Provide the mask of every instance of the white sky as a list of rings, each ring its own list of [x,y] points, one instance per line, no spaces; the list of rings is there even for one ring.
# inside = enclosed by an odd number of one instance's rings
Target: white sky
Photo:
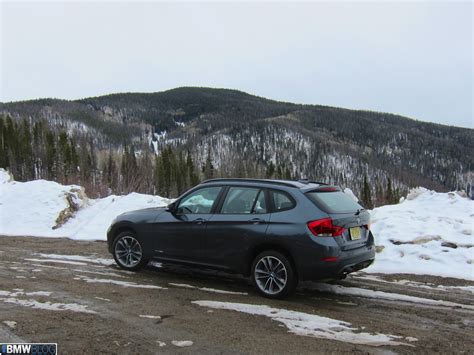
[[[204,3],[195,1],[183,3],[149,2],[9,2],[1,1],[1,77],[0,102],[47,97],[72,99],[116,92],[154,92],[181,86],[204,86],[233,88],[278,100],[366,109],[396,113],[423,120],[473,128],[473,2],[338,2],[274,3],[270,2]]]

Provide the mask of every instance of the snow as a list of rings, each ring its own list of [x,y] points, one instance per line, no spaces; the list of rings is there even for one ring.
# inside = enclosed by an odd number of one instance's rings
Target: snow
[[[391,293],[380,291],[375,291],[368,289],[353,287],[347,287],[339,285],[333,285],[321,283],[314,283],[311,288],[319,291],[341,295],[370,298],[394,301],[399,301],[420,304],[438,307],[438,306],[451,307],[474,310],[474,306],[456,303],[448,301],[437,300],[395,293]]]
[[[62,236],[66,236],[72,239],[89,240],[106,240],[106,233],[108,228],[116,216],[125,212],[140,209],[154,207],[160,207],[167,206],[171,200],[157,196],[146,195],[136,193],[132,193],[124,196],[118,196],[112,195],[102,199],[90,200],[88,206],[78,211],[75,217],[63,226],[60,230]]]
[[[439,193],[422,188],[412,190],[404,200],[398,204],[379,207],[371,211],[372,227],[376,245],[384,248],[376,257],[374,264],[364,271],[375,273],[395,273],[428,274],[445,277],[450,277],[474,280],[473,256],[474,244],[473,236],[474,214],[474,201],[464,198],[453,192],[447,193]],[[449,247],[447,243],[453,243],[457,248]]]
[[[171,343],[176,346],[179,347],[188,347],[193,345],[193,341],[179,341],[173,340]]]
[[[139,315],[140,318],[156,319],[161,319],[161,316],[149,315]]]
[[[139,284],[133,282],[129,282],[110,279],[89,278],[84,276],[78,275],[78,279],[84,281],[88,283],[107,283],[121,286],[126,287],[134,288],[151,289],[166,289],[166,288],[154,285],[140,284]]]
[[[0,233],[6,235],[52,236],[56,231],[52,230],[61,211],[68,207],[66,196],[69,192],[78,198],[79,186],[72,185],[64,186],[54,182],[42,180],[38,180],[26,182],[21,182],[9,181],[12,177],[4,170],[0,168]]]
[[[13,321],[6,320],[2,322],[9,327],[9,328],[14,329],[16,328],[17,322]]]
[[[97,264],[109,266],[115,264],[114,260],[110,258],[109,259],[88,257],[79,255],[69,255],[53,254],[49,254],[37,253],[39,254],[34,254],[44,258],[49,258],[53,259],[66,260],[79,261]]]
[[[0,301],[10,304],[14,304],[22,306],[27,307],[38,309],[48,310],[55,311],[70,311],[82,313],[86,313],[93,314],[97,312],[87,309],[87,306],[74,303],[53,303],[49,301],[43,302],[38,301],[34,299],[21,299],[17,297],[34,296],[49,297],[51,294],[51,292],[43,291],[25,292],[21,291],[12,292],[0,290]]]
[[[81,262],[69,261],[65,260],[47,259],[28,258],[26,258],[23,260],[37,262],[43,263],[41,262],[48,263],[56,263],[65,264],[76,265],[85,266],[88,264]]]
[[[16,182],[11,180],[11,176],[4,169],[0,169],[0,234],[5,235],[51,237],[65,237],[82,240],[106,240],[106,231],[115,217],[122,213],[138,209],[153,207],[161,207],[169,204],[171,200],[162,197],[133,193],[122,196],[113,195],[100,199],[88,199],[82,197],[80,186],[72,185],[64,186],[52,181],[39,180],[24,182]],[[60,212],[69,207],[66,198],[68,194],[72,195],[75,203],[80,207],[73,217],[62,226],[53,230]]]
[[[335,340],[355,344],[363,344],[375,346],[388,345],[411,345],[395,340],[403,337],[378,333],[361,332],[362,328],[354,328],[351,323],[326,317],[300,312],[270,307],[266,305],[258,305],[238,303],[210,301],[193,301],[192,303],[205,307],[236,311],[259,316],[264,316],[284,324],[288,328],[289,332],[302,336],[309,336],[324,339]]]
[[[107,298],[99,297],[95,296],[97,297],[93,297],[96,299],[108,302],[112,301],[111,300]]]
[[[239,292],[223,290],[211,288],[203,287],[199,287],[187,284],[169,283],[170,286],[192,289],[197,289],[203,291],[216,293],[223,294],[243,295],[248,295],[248,293],[243,292]]]
[[[439,291],[450,292],[448,291],[456,290],[474,293],[474,286],[449,286],[437,284],[429,283],[423,283],[410,280],[400,279],[402,280],[395,280],[391,281],[385,280],[380,277],[373,275],[364,275],[352,274],[350,278],[365,280],[380,282],[393,284],[397,284],[411,287],[415,287],[434,290]]]

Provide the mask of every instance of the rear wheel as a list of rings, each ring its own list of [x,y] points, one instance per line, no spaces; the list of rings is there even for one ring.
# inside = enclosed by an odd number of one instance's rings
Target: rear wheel
[[[133,232],[129,231],[126,231],[119,234],[114,241],[113,248],[113,255],[116,262],[120,267],[129,270],[138,270],[142,268],[146,265],[148,260],[143,256],[143,250],[141,245],[139,241]]]
[[[286,256],[277,251],[271,250],[260,253],[254,260],[252,266],[252,280],[255,287],[259,293],[268,298],[282,298],[293,292],[297,284],[297,280],[292,265]]]

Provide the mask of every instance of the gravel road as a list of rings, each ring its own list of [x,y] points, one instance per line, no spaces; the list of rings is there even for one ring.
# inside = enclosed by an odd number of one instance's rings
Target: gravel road
[[[474,347],[474,283],[456,279],[409,275],[378,275],[359,273],[335,284],[306,283],[300,286],[295,295],[286,300],[268,300],[257,295],[245,278],[221,273],[152,263],[143,272],[133,273],[118,269],[108,253],[104,242],[88,242],[59,239],[20,237],[0,237],[0,341],[57,342],[60,353],[156,353],[160,352],[209,353],[358,353],[381,354],[426,352],[449,353],[469,353]],[[342,322],[340,326],[325,327],[328,318]],[[269,306],[253,308],[247,305]]]

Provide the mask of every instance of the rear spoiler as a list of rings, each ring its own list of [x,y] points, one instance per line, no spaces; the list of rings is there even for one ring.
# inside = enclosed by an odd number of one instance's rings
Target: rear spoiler
[[[342,191],[340,187],[334,186],[322,186],[308,191],[305,193],[314,192],[333,192]]]

